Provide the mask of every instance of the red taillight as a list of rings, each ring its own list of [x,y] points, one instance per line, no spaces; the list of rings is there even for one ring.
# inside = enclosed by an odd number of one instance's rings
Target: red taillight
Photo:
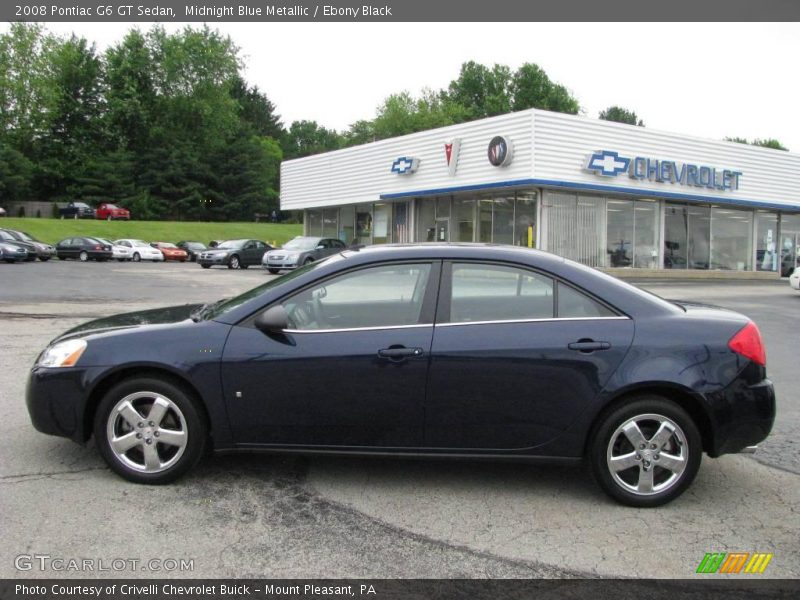
[[[765,350],[760,333],[756,325],[751,321],[735,334],[728,343],[730,349],[740,355],[762,366],[766,366],[766,355]]]
[[[95,245],[97,246],[94,246],[94,250],[103,250],[103,247],[99,245]]]

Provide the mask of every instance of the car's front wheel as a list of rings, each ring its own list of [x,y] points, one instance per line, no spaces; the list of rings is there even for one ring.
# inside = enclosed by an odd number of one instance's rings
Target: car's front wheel
[[[653,507],[662,505],[676,498],[688,488],[699,470],[702,454],[702,443],[699,431],[689,414],[676,403],[660,396],[647,395],[636,397],[612,410],[601,419],[592,436],[589,448],[591,466],[596,479],[605,492],[621,503],[637,507]]]
[[[180,387],[166,380],[154,378],[137,378],[124,381],[112,388],[101,400],[95,417],[94,434],[101,454],[111,469],[124,478],[135,483],[162,484],[172,482],[193,467],[203,454],[207,438],[207,426],[194,399]]]
[[[140,262],[141,260],[141,256],[138,252],[133,254],[132,260],[135,262]]]
[[[279,269],[273,268],[268,268],[268,272],[271,274],[277,274],[279,273]]]
[[[228,262],[228,268],[231,269],[239,269],[241,266],[240,260],[238,256],[236,255],[232,255],[234,256],[231,256]]]

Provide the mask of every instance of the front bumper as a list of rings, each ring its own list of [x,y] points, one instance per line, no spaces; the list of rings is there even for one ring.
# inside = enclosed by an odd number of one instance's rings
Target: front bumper
[[[26,391],[26,404],[34,428],[43,433],[68,438],[81,443],[87,439],[90,432],[85,430],[92,425],[83,423],[88,392],[86,383],[89,379],[87,369],[73,368],[49,368],[35,367],[30,371]]]
[[[223,265],[227,264],[229,257],[228,255],[213,255],[209,256],[200,256],[197,261],[200,265]]]

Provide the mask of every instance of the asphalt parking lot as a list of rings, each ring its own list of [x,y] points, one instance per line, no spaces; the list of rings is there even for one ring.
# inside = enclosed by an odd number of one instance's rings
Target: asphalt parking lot
[[[89,318],[137,309],[214,300],[239,293],[272,277],[261,270],[202,269],[192,264],[54,262],[0,266],[0,511],[3,515],[0,577],[88,576],[81,572],[17,571],[15,557],[36,554],[62,558],[194,560],[193,571],[142,571],[143,563],[102,576],[241,577],[564,577],[588,575],[613,576],[692,577],[706,551],[774,552],[766,576],[800,577],[800,542],[796,533],[800,501],[800,391],[797,387],[797,343],[800,331],[800,295],[783,282],[648,281],[640,285],[666,297],[709,302],[745,312],[759,324],[767,346],[769,369],[778,397],[778,419],[772,435],[756,455],[705,459],[693,487],[675,502],[656,510],[637,510],[614,504],[594,485],[586,469],[482,463],[342,458],[310,458],[263,455],[212,457],[173,486],[153,487],[131,485],[109,472],[93,448],[37,433],[31,426],[24,404],[25,377],[38,352],[59,332]]]

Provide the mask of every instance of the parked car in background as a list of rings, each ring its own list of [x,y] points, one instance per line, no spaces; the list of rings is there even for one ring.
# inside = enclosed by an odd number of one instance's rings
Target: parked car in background
[[[188,259],[188,255],[186,251],[177,247],[175,244],[167,242],[152,242],[151,246],[158,249],[162,252],[165,261],[175,261],[184,262]]]
[[[789,282],[791,287],[796,290],[800,291],[800,267],[796,267],[793,271],[789,278]]]
[[[216,248],[226,240],[211,240],[208,244],[208,248]]]
[[[105,238],[98,238],[97,239],[103,243],[112,246],[112,257],[120,262],[128,261],[132,260],[132,249],[129,247],[120,245]]]
[[[262,260],[262,265],[271,273],[276,274],[281,270],[292,269],[329,256],[345,250],[347,246],[339,239],[302,236],[298,236],[286,243],[279,249],[274,249],[265,253]]]
[[[548,461],[577,468],[564,477],[583,478],[587,471],[576,466],[587,461],[600,487],[618,502],[637,507],[657,507],[679,497],[694,481],[704,453],[711,457],[751,450],[769,435],[776,415],[776,395],[767,374],[765,350],[757,326],[742,314],[705,305],[667,301],[599,271],[545,252],[508,246],[468,245],[422,245],[355,249],[303,267],[233,298],[204,305],[163,308],[103,318],[66,331],[43,350],[29,374],[26,406],[37,430],[85,442],[94,434],[96,447],[111,469],[132,483],[167,484],[189,471],[209,451],[287,451]]]
[[[176,246],[186,251],[190,261],[195,263],[200,253],[208,249],[206,245],[200,242],[194,241],[179,241]]]
[[[60,241],[56,246],[56,254],[60,260],[75,259],[85,262],[91,260],[95,260],[99,262],[107,261],[113,257],[112,246],[92,237],[72,237]]]
[[[16,237],[6,230],[0,228],[0,241],[22,248],[26,251],[26,260],[33,261],[37,259],[37,253],[35,245],[31,243],[18,240]]]
[[[224,265],[231,269],[245,269],[251,266],[260,265],[265,252],[273,248],[261,240],[243,239],[238,240],[229,240],[221,243],[217,246],[201,253],[197,261],[203,268],[209,268],[214,265]]]
[[[25,232],[8,229],[2,229],[7,233],[16,239],[15,240],[33,245],[35,249],[35,256],[44,263],[55,255],[55,248],[51,245],[40,241],[34,238]]]
[[[7,214],[6,210],[2,207],[0,207],[0,217],[6,217],[7,215]]]
[[[84,218],[95,219],[95,210],[87,204],[82,202],[71,202],[65,207],[59,209],[59,215],[61,219],[70,218],[75,219]]]
[[[118,239],[114,243],[131,249],[131,257],[134,262],[138,262],[145,260],[156,262],[164,262],[164,255],[160,250],[151,246],[145,241],[137,239]]]
[[[0,260],[9,263],[19,262],[28,260],[28,252],[22,247],[15,244],[0,241]]]
[[[102,220],[130,220],[130,214],[129,210],[110,203],[101,203],[96,210],[96,218]]]

